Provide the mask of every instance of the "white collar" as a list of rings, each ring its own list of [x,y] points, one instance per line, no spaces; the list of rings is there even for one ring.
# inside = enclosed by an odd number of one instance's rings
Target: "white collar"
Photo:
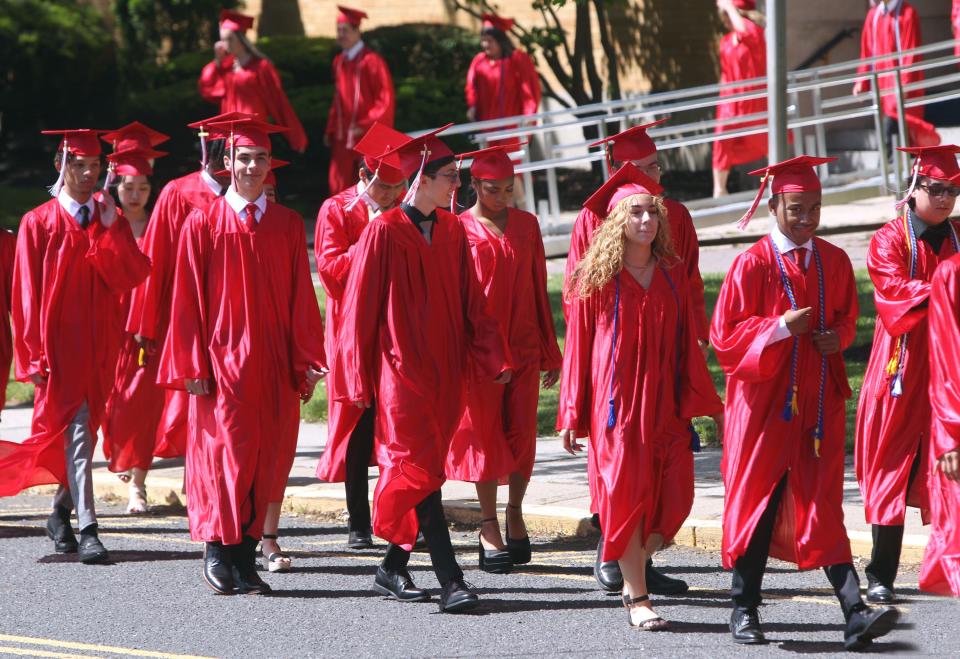
[[[258,223],[265,212],[267,204],[267,198],[263,192],[254,202],[249,202],[238,194],[231,184],[224,196],[225,200],[237,214],[239,218],[244,211],[249,203],[253,203],[257,208],[259,214],[254,218]]]
[[[220,196],[223,192],[223,185],[207,172],[204,168],[201,172],[201,177],[202,179],[216,196]]]
[[[785,254],[794,249],[801,248],[811,251],[813,246],[812,243],[812,238],[801,245],[796,245],[793,241],[780,231],[778,226],[774,225],[771,231],[771,238],[782,254]]]
[[[900,5],[903,0],[872,0],[872,2],[875,6],[879,6],[880,13],[890,14],[898,11]]]
[[[364,47],[364,43],[362,39],[357,41],[352,47],[344,51],[343,51],[345,56],[348,61],[352,61],[356,59],[359,54]]]
[[[77,219],[78,214],[81,207],[87,207],[89,214],[89,220],[93,220],[95,209],[92,196],[86,202],[82,204],[70,197],[65,188],[62,188],[58,194],[57,199],[62,208],[73,218]]]

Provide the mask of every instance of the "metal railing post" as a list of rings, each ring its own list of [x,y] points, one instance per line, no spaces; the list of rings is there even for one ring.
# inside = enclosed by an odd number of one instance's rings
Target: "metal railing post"
[[[890,187],[888,157],[886,151],[883,123],[882,98],[880,94],[878,76],[875,70],[872,75],[872,93],[875,107],[874,120],[880,162],[881,180],[880,193],[884,195],[889,193]],[[890,151],[894,154],[892,140],[890,146]]]
[[[601,159],[601,168],[604,181],[610,178],[611,174],[606,157]],[[604,139],[608,137],[606,123],[606,119],[600,121],[598,125],[599,139]],[[601,147],[603,150],[605,147]]]
[[[908,135],[906,121],[906,114],[904,106],[903,89],[900,73],[901,69],[898,65],[895,70],[896,96],[897,108],[899,145],[904,146],[909,145]],[[899,159],[900,154],[904,156],[904,160],[901,163],[901,168],[906,169],[906,155],[896,150],[893,155]]]
[[[817,123],[814,128],[816,143],[816,155],[820,157],[827,157],[827,152],[825,126],[821,123]],[[812,90],[812,101],[815,116],[819,116],[822,112],[822,97],[821,88],[818,86]],[[829,174],[828,165],[825,164],[820,167],[820,178],[825,179]],[[819,73],[815,72],[813,78],[813,82],[819,82]]]
[[[804,152],[805,147],[803,139],[803,128],[798,126],[792,130],[793,138],[794,154],[796,155]],[[795,108],[794,112],[799,115],[799,95],[796,91],[790,94],[791,100],[791,105]]]
[[[787,121],[786,108],[787,72],[785,35],[786,31],[786,0],[766,0],[767,27],[766,32],[767,70],[768,119],[769,131],[769,163],[775,163],[786,159],[787,147]]]
[[[555,223],[559,221],[560,210],[559,199],[557,176],[555,167],[549,167],[546,172],[549,209],[550,217],[548,218],[550,223]],[[552,158],[556,156],[554,152],[553,133],[548,131],[543,134],[545,148],[545,152]],[[540,218],[542,227],[545,218]]]

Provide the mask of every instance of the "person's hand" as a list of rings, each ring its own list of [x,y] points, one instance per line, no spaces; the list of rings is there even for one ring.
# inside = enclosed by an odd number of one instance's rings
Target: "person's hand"
[[[560,375],[560,369],[555,369],[553,370],[547,371],[542,374],[542,384],[544,388],[550,388],[554,386],[559,379]]]
[[[812,314],[812,307],[807,307],[802,309],[786,311],[783,315],[784,322],[787,328],[793,336],[797,336],[808,333],[810,329],[810,321]]]
[[[937,466],[947,479],[953,481],[960,481],[960,448],[946,453],[938,459]]]
[[[214,57],[219,64],[228,53],[228,47],[226,41],[220,40],[214,43]]]
[[[310,367],[308,367],[305,373],[305,387],[300,397],[303,402],[308,402],[312,397],[318,382],[325,377],[325,373]]]
[[[193,395],[209,395],[211,390],[211,383],[209,379],[185,379],[184,382],[185,387],[188,392]]]
[[[466,112],[466,115],[468,122],[472,123],[476,121],[476,106],[472,107],[469,107]]]
[[[112,226],[117,219],[116,204],[112,194],[106,191],[101,191],[95,195],[95,199],[99,207],[100,213],[100,223],[104,228],[108,228]]]
[[[707,360],[709,355],[709,349],[710,345],[708,341],[702,339],[698,339],[698,344],[705,360]]]
[[[371,404],[368,402],[361,400],[355,400],[357,401],[353,401],[353,405],[358,408],[361,409],[370,408]]]
[[[504,385],[510,382],[512,378],[512,369],[505,369],[500,375],[495,378],[494,383]]]
[[[867,89],[867,81],[864,79],[860,79],[855,82],[852,91],[852,95],[858,95],[864,93]]]
[[[576,455],[583,451],[583,445],[579,444],[577,440],[577,433],[575,429],[565,429],[561,431],[560,436],[564,450],[572,455]]]
[[[712,417],[713,420],[716,426],[717,439],[721,446],[723,445],[723,441],[725,424],[725,420],[724,413],[720,412]]]
[[[841,348],[840,336],[834,330],[827,330],[826,332],[814,334],[812,338],[815,348],[823,355],[828,356],[840,352]]]
[[[30,374],[29,377],[30,381],[36,386],[41,386],[45,384],[48,378],[48,373],[35,372]]]

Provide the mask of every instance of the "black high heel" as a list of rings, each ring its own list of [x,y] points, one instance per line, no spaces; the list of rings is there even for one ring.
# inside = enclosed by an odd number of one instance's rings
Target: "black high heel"
[[[529,535],[521,539],[511,539],[509,532],[509,523],[505,517],[505,526],[506,544],[513,564],[518,565],[530,563],[532,557],[531,546]],[[520,510],[521,506],[514,506],[508,503],[507,506],[516,510]]]
[[[478,535],[479,553],[479,569],[488,573],[501,574],[509,573],[513,567],[513,562],[509,551],[502,549],[486,549],[482,543],[482,533]],[[497,522],[497,517],[480,520],[482,524],[489,522]]]

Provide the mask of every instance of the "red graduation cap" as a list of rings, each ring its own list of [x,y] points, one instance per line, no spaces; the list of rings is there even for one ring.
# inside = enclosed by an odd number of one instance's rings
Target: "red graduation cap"
[[[664,188],[643,173],[633,163],[627,162],[591,196],[584,202],[583,206],[601,218],[607,217],[617,204],[623,199],[630,196],[641,194],[657,196],[663,193]]]
[[[111,164],[115,176],[149,176],[153,174],[153,167],[150,160],[167,155],[165,152],[155,151],[151,149],[143,150],[137,148],[112,152],[107,157]]]
[[[149,149],[170,139],[169,136],[152,129],[137,120],[118,129],[105,133],[100,137],[106,142],[113,145],[114,151],[127,151],[135,149]]]
[[[270,150],[272,147],[269,135],[273,133],[284,132],[289,130],[285,127],[268,123],[248,115],[242,118],[210,123],[211,128],[227,137],[229,147],[258,147]]]
[[[515,174],[514,165],[507,153],[516,149],[518,145],[499,145],[457,155],[458,165],[465,159],[473,159],[470,166],[471,174],[474,178],[482,180],[493,180],[512,179]]]
[[[957,162],[956,154],[960,152],[960,148],[955,145],[938,145],[927,147],[896,147],[901,151],[909,153],[916,156],[912,167],[912,179],[906,195],[895,204],[897,210],[901,210],[908,202],[916,188],[920,175],[941,180],[949,180],[960,172]]]
[[[489,28],[493,28],[506,33],[514,26],[514,20],[510,18],[504,18],[492,13],[484,13],[482,16],[482,26],[484,29]]]
[[[666,122],[669,118],[663,118],[656,121],[631,127],[615,135],[592,142],[589,146],[604,146],[609,159],[613,161],[622,162],[641,160],[658,151],[653,139],[647,134],[647,129],[660,125]]]
[[[783,193],[798,192],[821,191],[822,187],[819,177],[815,171],[814,167],[835,161],[837,158],[824,158],[802,155],[749,172],[750,175],[763,175],[761,185],[750,208],[736,224],[739,229],[744,230],[756,211],[771,177],[773,177],[771,188],[771,195]]]
[[[58,150],[66,151],[77,156],[96,156],[102,153],[98,135],[105,131],[90,129],[59,129],[57,130],[44,130],[40,133],[47,135],[63,135],[62,139],[58,148]]]
[[[401,183],[407,178],[400,169],[381,157],[385,153],[410,142],[411,138],[407,135],[375,121],[354,147],[354,150],[364,156],[364,162],[367,168],[374,173],[378,179],[389,185],[395,185]],[[396,165],[396,159],[392,160]]]
[[[337,5],[338,13],[336,19],[336,23],[349,23],[358,29],[363,19],[368,18],[368,14],[364,11],[347,7],[341,5]]]
[[[193,129],[202,130],[209,128],[212,124],[244,119],[256,118],[255,115],[233,111],[223,113],[204,119],[187,124],[188,127]],[[225,134],[219,137],[225,137]]]
[[[380,156],[386,163],[402,172],[407,179],[416,171],[416,175],[404,198],[404,203],[412,203],[419,186],[424,166],[429,163],[442,158],[454,156],[452,150],[440,140],[436,136],[454,124],[452,122],[411,139],[403,145],[391,149]]]
[[[285,161],[280,159],[271,159],[271,168],[264,181],[265,185],[272,185],[276,187],[277,181],[274,171],[289,164],[289,161]]]
[[[253,17],[231,10],[223,9],[220,13],[220,20],[219,22],[220,28],[235,32],[244,33],[253,27],[254,21]]]

